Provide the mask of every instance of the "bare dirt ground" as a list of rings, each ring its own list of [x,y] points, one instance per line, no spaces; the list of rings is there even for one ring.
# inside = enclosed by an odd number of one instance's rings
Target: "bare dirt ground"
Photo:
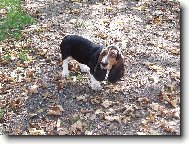
[[[37,23],[23,30],[23,34],[25,38],[17,42],[12,42],[8,41],[3,43],[3,49],[9,49],[12,51],[11,60],[7,61],[1,59],[0,84],[1,102],[0,106],[4,111],[4,115],[0,120],[0,133],[8,135],[33,135],[37,134],[42,135],[180,135],[180,3],[175,1],[161,0],[151,1],[103,0],[90,1],[86,0],[47,0],[31,0],[25,2],[23,6],[27,12],[37,19]],[[114,44],[118,45],[122,50],[125,60],[125,74],[122,80],[114,85],[102,82],[103,90],[98,92],[92,90],[89,86],[89,79],[87,74],[79,72],[78,63],[74,61],[70,62],[71,75],[67,80],[63,79],[61,75],[62,69],[62,64],[59,47],[62,39],[67,34],[77,34],[90,39],[94,42],[105,45]],[[22,49],[28,50],[29,61],[24,61],[20,60],[16,53]]]

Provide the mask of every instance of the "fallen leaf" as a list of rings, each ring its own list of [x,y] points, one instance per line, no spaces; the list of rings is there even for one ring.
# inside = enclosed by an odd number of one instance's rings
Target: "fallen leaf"
[[[106,108],[107,108],[112,105],[112,101],[106,100],[104,102],[103,100],[102,106]]]
[[[95,114],[91,114],[90,116],[90,120],[95,120],[96,119],[96,115]]]
[[[33,69],[27,69],[25,73],[26,77],[30,78],[34,76],[34,74],[35,70]]]
[[[58,119],[56,123],[57,131],[61,126],[61,121],[58,117]]]
[[[91,99],[91,103],[93,104],[97,104],[101,103],[101,99],[97,96],[97,97]]]
[[[176,55],[180,55],[180,48],[174,47],[173,48],[169,48],[168,51],[172,54]]]
[[[29,131],[30,135],[45,135],[46,134],[42,128],[42,130],[38,130],[35,128],[30,128]]]
[[[87,131],[86,129],[85,134],[86,135],[92,135],[92,131]]]
[[[97,34],[98,37],[102,39],[105,39],[109,36],[103,32],[101,32]]]
[[[137,132],[137,135],[147,135],[143,132]]]
[[[70,13],[75,14],[76,14],[80,13],[80,9],[72,9],[70,12]]]
[[[146,11],[147,9],[147,4],[145,3],[140,6],[138,7],[132,7],[132,9],[133,9],[141,11]]]
[[[16,98],[18,99],[14,99],[11,105],[12,108],[17,111],[18,109],[19,111],[24,101],[24,98]]]
[[[72,2],[80,2],[80,0],[69,0]]]
[[[0,108],[3,108],[6,107],[7,104],[7,101],[6,100],[0,100]],[[0,93],[1,94],[1,92]],[[0,90],[1,91],[1,90]]]
[[[50,115],[61,116],[63,111],[63,108],[59,105],[51,107],[50,108],[47,114]]]
[[[159,71],[163,71],[163,68],[160,66],[153,64],[149,64],[148,66],[150,70]]]
[[[79,95],[81,96],[79,96],[75,98],[79,101],[87,99],[84,97],[86,96]]]
[[[69,130],[66,128],[58,128],[57,130],[59,135],[68,135],[69,134]]]
[[[107,7],[106,8],[106,12],[110,13],[111,12],[113,11],[113,8],[109,6]]]
[[[95,114],[100,114],[104,113],[101,109],[97,109],[95,112]]]
[[[107,115],[109,116],[104,116],[105,120],[107,120],[113,122],[111,121],[116,121],[120,123],[121,123],[123,116],[111,116]]]
[[[146,117],[147,122],[154,122],[155,120],[155,116],[151,114]]]
[[[150,81],[154,82],[154,84],[158,83],[159,81],[159,77],[155,76],[150,76],[149,79]]]
[[[44,49],[39,49],[38,51],[40,56],[41,56],[45,57],[47,52],[47,49],[43,48]]]
[[[83,124],[79,119],[78,121],[71,125],[70,130],[75,133],[77,132],[75,131],[79,131],[77,130],[82,131],[83,130],[83,126],[85,126],[85,124]]]
[[[155,18],[154,16],[153,23],[159,25],[162,23],[162,16],[156,16]]]
[[[32,94],[37,94],[38,92],[38,85],[35,84],[33,85],[29,88],[28,92]]]
[[[159,109],[159,104],[157,103],[152,102],[154,103],[150,104],[150,106],[153,110],[158,111]]]
[[[177,100],[171,100],[170,103],[173,107],[176,107],[177,105]]]
[[[172,71],[170,74],[171,78],[175,79],[176,81],[180,82],[180,72],[176,71]]]

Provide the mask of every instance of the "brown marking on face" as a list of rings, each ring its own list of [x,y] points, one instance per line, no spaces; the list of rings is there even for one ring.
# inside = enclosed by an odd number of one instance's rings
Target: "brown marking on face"
[[[105,66],[101,65],[101,67],[103,67],[105,69],[111,70],[111,69],[113,66],[114,65],[117,63],[117,59],[118,53],[119,53],[117,49],[113,47],[114,48],[111,48],[107,47],[109,48],[104,48],[101,53],[99,57],[100,62],[102,63],[106,61],[107,65]]]

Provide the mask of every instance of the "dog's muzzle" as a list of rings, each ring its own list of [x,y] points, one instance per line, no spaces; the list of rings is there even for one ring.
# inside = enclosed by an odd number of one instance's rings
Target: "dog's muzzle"
[[[108,68],[106,68],[108,64],[108,60],[105,58],[103,58],[100,63],[101,67],[101,68],[106,69]]]

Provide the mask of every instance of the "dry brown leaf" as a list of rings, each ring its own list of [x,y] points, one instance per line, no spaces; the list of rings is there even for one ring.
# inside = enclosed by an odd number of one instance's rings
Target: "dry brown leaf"
[[[57,123],[56,121],[56,125],[57,129],[61,127],[61,121],[58,117]]]
[[[47,50],[48,49],[42,48],[44,49],[39,49],[38,51],[40,56],[44,56],[42,57],[46,56]]]
[[[145,125],[149,122],[145,119],[142,119],[141,122],[144,126]]]
[[[83,130],[83,126],[85,126],[84,122],[83,124],[79,119],[78,121],[71,125],[71,126],[70,130],[75,133],[77,133],[75,132],[79,130],[82,131]]]
[[[80,2],[80,0],[69,0],[72,2]]]
[[[25,82],[30,83],[32,80],[32,78],[25,78]],[[29,89],[28,92],[30,91]]]
[[[95,112],[95,114],[103,114],[104,113],[101,109],[97,109]]]
[[[137,7],[132,7],[132,9],[133,9],[141,11],[146,11],[147,7],[147,4],[145,3],[144,2],[141,6]]]
[[[47,114],[50,115],[61,116],[63,111],[63,108],[59,105],[51,107],[50,108]]]
[[[72,9],[70,12],[70,13],[75,14],[76,14],[80,13],[80,9]]]
[[[64,87],[64,82],[59,80],[59,81],[56,82],[58,92],[59,91],[61,91]]]
[[[176,55],[180,55],[180,48],[174,47],[173,48],[169,48],[168,51],[172,54]]]
[[[33,85],[29,88],[28,92],[32,94],[37,94],[38,92],[38,85],[35,84]]]
[[[91,99],[91,103],[93,104],[97,104],[101,103],[101,99],[97,96],[97,97]]]
[[[27,69],[25,73],[26,77],[30,78],[34,76],[34,74],[35,70],[33,69]]]
[[[83,97],[82,95],[75,98],[79,101],[83,100],[84,101],[86,99],[84,95]]]
[[[122,118],[122,122],[125,124],[126,124],[130,121],[130,117],[126,117],[126,116]]]
[[[158,66],[154,64],[150,64],[149,67],[149,69],[156,71],[163,71],[163,68],[160,66]]]
[[[10,59],[13,61],[16,61],[14,60],[18,59],[18,54],[14,51],[12,51],[10,55]]]
[[[170,72],[171,78],[173,78],[177,81],[180,82],[180,72],[176,71],[172,71],[171,74]]]
[[[103,32],[101,32],[96,35],[102,39],[105,39],[109,36]]]
[[[173,99],[170,95],[169,93],[162,93],[163,95],[163,101],[168,103],[172,105],[174,107],[178,106],[177,105],[177,99]]]
[[[58,128],[57,130],[59,135],[68,135],[69,134],[69,130],[66,128]]]
[[[104,101],[103,100],[102,106],[106,108],[107,108],[112,105],[112,101],[109,101],[108,99]]]
[[[173,107],[176,107],[177,105],[177,100],[171,100],[170,103]]]
[[[7,101],[6,100],[0,100],[0,108],[3,108],[6,107],[7,104]],[[1,92],[0,93],[1,94]],[[0,90],[1,91],[1,90]]]
[[[22,105],[24,101],[24,98],[16,98],[18,99],[14,99],[11,105],[14,110],[19,110]]]
[[[42,130],[38,130],[35,128],[30,128],[29,131],[30,135],[45,135],[46,134],[42,128]]]
[[[162,23],[162,16],[156,16],[155,18],[154,16],[153,23],[159,25]]]
[[[90,120],[95,120],[96,119],[96,115],[95,114],[91,114],[90,116]]]
[[[117,93],[121,91],[122,90],[124,89],[120,86],[112,86],[111,90],[112,88],[112,92]]]
[[[149,79],[151,81],[155,83],[155,84],[159,82],[159,77],[155,76],[150,76]]]
[[[150,104],[150,106],[153,110],[158,111],[159,109],[159,104],[157,103],[152,102],[154,103]]]
[[[146,117],[147,122],[154,122],[155,120],[155,116],[151,114]]]
[[[86,129],[85,134],[86,135],[92,135],[92,131],[87,131]]]
[[[179,118],[180,118],[180,108],[178,107],[176,108],[172,110],[171,109],[171,113],[172,113],[174,117]]]
[[[48,86],[47,82],[43,81],[42,80],[41,87],[43,88],[47,88]]]
[[[113,8],[109,6],[107,7],[106,8],[106,12],[110,13],[111,12],[113,11]]]
[[[147,135],[143,132],[137,132],[137,135]]]
[[[109,116],[104,116],[105,120],[112,121],[116,121],[120,123],[121,123],[123,116],[111,116],[107,115]]]

